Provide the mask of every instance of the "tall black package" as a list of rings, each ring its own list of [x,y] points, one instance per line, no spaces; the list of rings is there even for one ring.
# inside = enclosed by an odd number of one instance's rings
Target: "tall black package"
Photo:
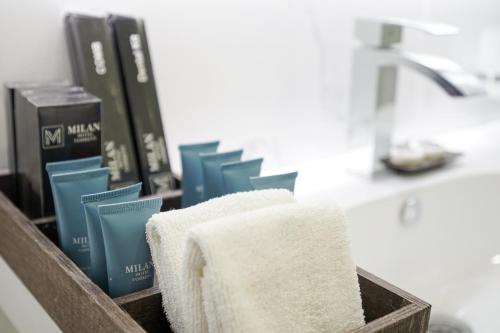
[[[142,178],[144,182],[144,189],[146,194],[156,194],[172,190],[175,185],[170,166],[158,99],[153,72],[152,63],[145,30],[144,21],[134,18],[115,15],[110,15],[109,21],[114,33],[114,39],[119,61],[127,99],[129,112],[132,122]]]
[[[16,132],[17,160],[19,199],[20,208],[30,217],[46,216],[52,214],[54,210],[49,180],[45,167],[46,163],[101,155],[100,100],[96,97],[87,93],[79,93],[77,94],[67,94],[31,95],[16,101]]]
[[[58,89],[67,87],[71,84],[67,81],[60,80],[62,81],[51,81],[11,82],[6,82],[4,85],[4,96],[6,111],[6,129],[7,133],[6,144],[8,152],[7,160],[8,164],[8,168],[12,173],[16,174],[16,155],[15,122],[15,95],[17,90],[31,89],[33,90],[51,88]]]
[[[85,87],[87,91],[99,97],[102,101],[102,144],[104,164],[110,168],[110,185],[112,189],[138,182],[140,178],[135,149],[119,70],[117,59],[112,40],[112,32],[105,18],[74,14],[68,14],[65,19],[66,30],[74,77],[77,83]]]

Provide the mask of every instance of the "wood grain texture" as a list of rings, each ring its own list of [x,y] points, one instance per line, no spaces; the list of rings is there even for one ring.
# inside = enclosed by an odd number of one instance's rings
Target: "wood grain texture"
[[[115,299],[115,302],[123,309],[131,315],[147,332],[154,333],[173,333],[170,328],[169,322],[167,320],[162,305],[162,299],[158,287],[154,287],[146,290],[123,296]]]
[[[164,314],[159,289],[155,287],[117,298],[112,300],[84,275],[57,247],[57,231],[53,216],[31,221],[2,193],[0,193],[0,253],[26,286],[63,331],[88,333],[105,332],[141,333],[146,332],[156,332],[171,333],[168,322]],[[389,333],[393,332],[410,333],[426,333],[430,314],[430,305],[363,270],[358,268],[358,276],[367,324],[352,333]],[[180,190],[163,196],[164,204],[161,210],[166,210],[180,207]],[[0,175],[0,190],[8,193],[11,188],[9,180]]]
[[[431,307],[426,303],[362,269],[358,267],[358,278],[360,285],[363,307],[367,324],[351,333],[426,333],[428,326]],[[162,306],[161,296],[157,286],[149,289],[114,299],[116,303],[126,311],[149,332],[160,332],[171,333]],[[141,310],[148,309],[148,311]]]
[[[358,279],[360,284],[363,306],[367,323],[366,325],[352,332],[354,333],[426,333],[428,329],[429,321],[431,310],[431,305],[358,267]]]

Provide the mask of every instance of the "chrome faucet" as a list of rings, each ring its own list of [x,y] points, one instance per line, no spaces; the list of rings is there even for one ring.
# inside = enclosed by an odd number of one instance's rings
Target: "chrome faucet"
[[[399,66],[404,66],[412,69],[426,76],[443,88],[448,95],[455,97],[461,97],[485,94],[485,90],[483,85],[477,77],[467,72],[460,66],[451,60],[436,56],[416,54],[404,51],[394,46],[402,42],[403,30],[408,29],[413,29],[437,36],[443,36],[457,34],[459,29],[449,25],[432,23],[424,23],[400,19],[358,19],[355,24],[355,35],[363,44],[354,50],[353,55],[349,125],[349,140],[351,145],[357,145],[361,142],[368,143],[364,153],[368,159],[360,163],[367,164],[362,167],[368,175],[375,175],[384,169],[381,159],[388,157],[392,144],[395,108],[396,88]]]

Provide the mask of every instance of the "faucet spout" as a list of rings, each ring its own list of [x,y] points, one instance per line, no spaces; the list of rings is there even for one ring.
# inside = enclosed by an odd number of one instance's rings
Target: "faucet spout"
[[[427,77],[439,85],[449,96],[456,97],[465,97],[486,95],[485,87],[480,80],[476,76],[465,70],[459,65],[453,61],[443,57],[432,55],[427,55],[396,51],[394,52],[400,54],[395,56],[400,59],[399,63],[416,71]]]
[[[382,36],[364,36],[367,34],[360,34],[367,40],[384,41],[378,45],[367,45],[363,45],[353,51],[353,59],[351,89],[351,99],[349,121],[349,141],[352,146],[359,146],[368,142],[369,164],[362,169],[368,168],[368,174],[374,175],[385,169],[380,160],[388,157],[392,144],[398,71],[399,67],[405,67],[417,72],[433,81],[445,91],[449,96],[458,97],[480,96],[486,94],[485,87],[478,78],[469,73],[456,63],[443,57],[406,52],[389,44],[400,40],[400,28],[391,26],[382,29]],[[361,29],[367,24],[360,24]]]

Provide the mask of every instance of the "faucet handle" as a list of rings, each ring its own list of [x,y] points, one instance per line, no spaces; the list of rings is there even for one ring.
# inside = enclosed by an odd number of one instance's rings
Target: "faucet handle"
[[[454,26],[446,24],[412,20],[408,19],[394,18],[358,18],[355,23],[355,35],[362,42],[375,47],[389,47],[394,44],[400,43],[402,40],[403,29],[412,29],[436,36],[443,36],[454,35],[458,33],[459,29]]]

